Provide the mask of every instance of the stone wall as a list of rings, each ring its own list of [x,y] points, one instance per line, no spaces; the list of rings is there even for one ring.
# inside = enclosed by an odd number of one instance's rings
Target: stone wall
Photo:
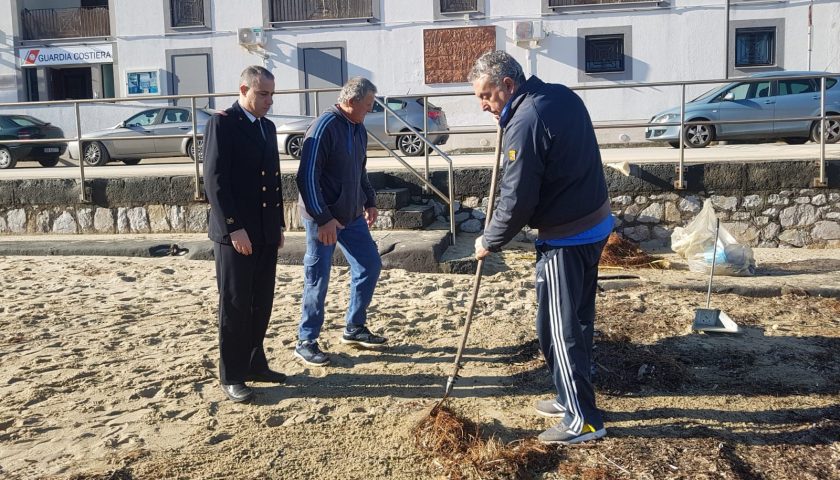
[[[618,232],[648,247],[668,247],[673,227],[686,225],[699,211],[706,197],[711,199],[724,226],[740,240],[753,246],[774,247],[840,247],[840,162],[828,163],[828,188],[807,188],[818,173],[813,162],[767,162],[751,164],[714,164],[689,166],[685,173],[688,189],[676,191],[672,186],[676,173],[673,165],[632,166],[629,176],[610,168],[605,168]],[[92,203],[79,203],[80,183],[76,180],[24,180],[0,182],[0,234],[31,234],[204,232],[207,228],[208,205],[193,198],[193,179],[189,177],[166,178],[96,179],[87,183]],[[448,207],[437,198],[423,191],[421,184],[406,172],[371,172],[370,179],[379,192],[380,214],[376,229],[416,228],[434,218],[434,228],[449,228]],[[485,217],[490,169],[456,169],[456,222],[460,232],[480,232]],[[286,225],[293,229],[300,229],[296,203],[297,197],[293,174],[283,176]],[[429,175],[432,183],[443,192],[448,191],[448,173],[436,170]],[[395,199],[405,195],[413,205],[402,209]],[[526,228],[520,238],[533,238],[535,233]]]

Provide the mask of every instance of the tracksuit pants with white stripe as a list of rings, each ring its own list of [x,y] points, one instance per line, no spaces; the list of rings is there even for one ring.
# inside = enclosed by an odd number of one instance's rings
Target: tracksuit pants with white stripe
[[[580,433],[585,424],[589,424],[597,430],[604,427],[600,411],[596,408],[594,388],[591,382],[591,371],[598,265],[601,254],[607,239],[594,243],[576,246],[558,247],[543,245],[537,247],[536,284],[538,306],[536,322],[537,333],[541,349],[556,389],[557,401],[567,411],[562,423],[573,433]]]

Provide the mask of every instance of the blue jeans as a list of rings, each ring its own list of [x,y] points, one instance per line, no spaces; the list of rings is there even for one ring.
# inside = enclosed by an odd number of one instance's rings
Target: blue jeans
[[[359,327],[366,323],[366,311],[372,299],[374,291],[381,269],[381,260],[375,243],[372,238],[363,214],[338,231],[337,243],[341,248],[350,266],[350,296],[346,319],[347,328]],[[318,226],[315,221],[302,218],[306,232],[306,241],[307,249],[304,258],[304,287],[302,301],[302,315],[300,323],[298,337],[302,341],[309,341],[318,339],[324,320],[324,306],[328,287],[333,254],[336,245],[325,245],[318,240]]]

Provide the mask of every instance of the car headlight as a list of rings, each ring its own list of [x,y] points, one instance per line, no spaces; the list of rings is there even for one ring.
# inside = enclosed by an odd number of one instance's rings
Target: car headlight
[[[679,121],[679,114],[671,113],[667,114],[664,114],[657,116],[652,119],[651,123],[667,123]]]

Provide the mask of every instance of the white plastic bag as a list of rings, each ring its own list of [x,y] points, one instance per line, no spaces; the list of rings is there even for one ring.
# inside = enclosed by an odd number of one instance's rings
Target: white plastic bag
[[[678,254],[687,259],[689,270],[708,274],[712,264],[716,222],[716,216],[711,200],[707,199],[700,213],[684,228],[676,227],[671,237],[671,248]],[[748,245],[740,244],[722,225],[719,230],[717,249],[715,256],[715,275],[748,276],[755,274],[755,262],[752,250]]]

